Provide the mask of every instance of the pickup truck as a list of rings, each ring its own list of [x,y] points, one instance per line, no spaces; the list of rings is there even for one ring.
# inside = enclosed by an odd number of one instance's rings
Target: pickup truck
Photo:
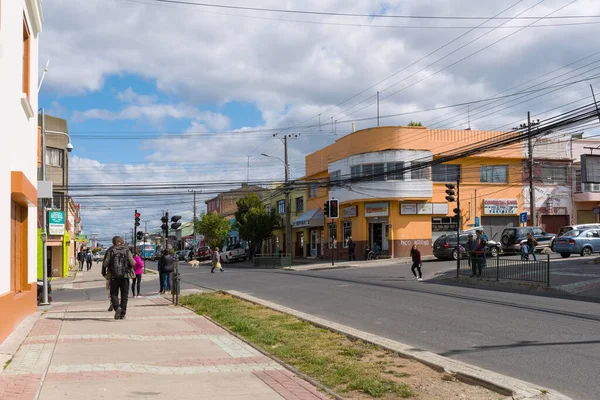
[[[246,250],[239,244],[228,246],[224,246],[220,253],[221,263],[229,263],[240,260],[245,261],[247,258]]]

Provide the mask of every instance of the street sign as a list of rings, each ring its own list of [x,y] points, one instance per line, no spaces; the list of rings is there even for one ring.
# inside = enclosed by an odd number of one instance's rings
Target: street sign
[[[65,215],[64,211],[58,210],[49,210],[48,213],[48,230],[50,235],[64,235],[65,223]]]
[[[527,223],[527,212],[523,212],[519,214],[519,217],[520,223]]]

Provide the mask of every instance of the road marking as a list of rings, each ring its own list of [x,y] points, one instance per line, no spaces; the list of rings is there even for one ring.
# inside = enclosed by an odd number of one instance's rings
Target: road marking
[[[351,287],[355,285],[352,284],[344,284],[340,285],[335,285],[331,287],[341,288],[346,287]]]

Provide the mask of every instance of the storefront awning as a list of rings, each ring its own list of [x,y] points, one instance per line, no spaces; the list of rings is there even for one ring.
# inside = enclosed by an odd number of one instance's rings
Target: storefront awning
[[[324,216],[321,209],[313,209],[308,211],[303,214],[298,218],[292,224],[294,228],[324,227]]]

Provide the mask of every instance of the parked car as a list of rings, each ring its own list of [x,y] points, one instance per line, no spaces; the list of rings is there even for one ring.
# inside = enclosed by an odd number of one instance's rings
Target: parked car
[[[225,263],[229,263],[240,260],[245,261],[247,258],[247,254],[245,249],[239,244],[236,244],[228,246],[224,246],[220,253],[221,262]]]
[[[174,258],[179,261],[186,261],[189,253],[189,250],[181,250],[176,252],[175,253]]]
[[[434,243],[433,252],[434,256],[439,259],[457,259],[458,255],[456,247],[456,234],[441,235]],[[493,257],[497,257],[501,250],[501,244],[492,240],[487,241],[486,255]],[[468,240],[468,234],[473,232],[464,232],[460,234],[459,241],[461,248],[462,253]]]
[[[204,260],[208,260],[212,259],[212,251],[210,247],[208,246],[200,246],[196,251],[196,252],[195,256],[197,260],[203,261]]]
[[[555,247],[555,251],[560,254],[564,258],[568,258],[572,254],[579,254],[582,256],[589,256],[593,253],[600,252],[600,230],[596,229],[588,229],[580,230],[574,229],[576,230],[571,230],[556,238]]]
[[[539,227],[515,227],[511,228],[505,228],[502,232],[501,237],[502,251],[518,253],[521,251],[520,245],[523,240],[527,240],[527,233],[531,232],[538,243],[536,250],[540,250],[544,248],[551,248],[556,234],[551,234],[544,231]]]
[[[590,229],[600,229],[600,224],[597,224],[591,223],[589,224],[584,224],[570,225],[561,227],[557,233],[557,238],[564,235],[566,233],[571,231],[576,230],[580,231]],[[556,238],[555,238],[552,244],[552,248],[554,251],[554,244],[556,240]]]

